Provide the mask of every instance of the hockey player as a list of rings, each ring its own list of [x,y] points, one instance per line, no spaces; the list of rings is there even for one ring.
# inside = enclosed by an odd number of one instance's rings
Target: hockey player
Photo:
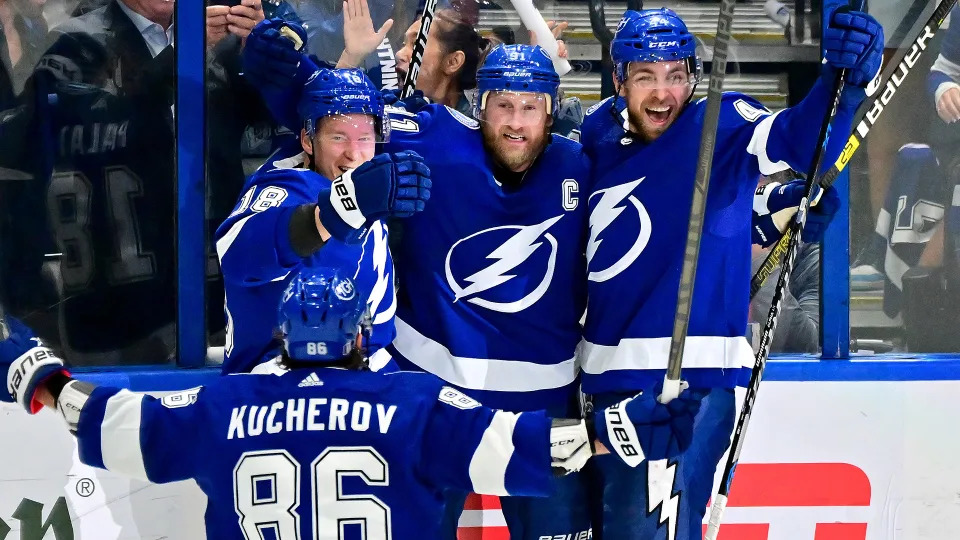
[[[590,235],[587,248],[589,295],[582,360],[584,391],[593,395],[596,406],[603,407],[664,380],[694,181],[706,100],[689,103],[702,71],[693,36],[673,10],[626,11],[611,46],[618,95],[597,107],[585,120],[583,139],[594,162],[594,185],[589,195]],[[819,125],[831,102],[832,79],[839,68],[850,68],[832,133],[850,131],[853,113],[865,96],[864,89],[881,66],[883,30],[870,15],[845,9],[829,15],[823,38],[826,59],[821,77],[801,104],[772,114],[750,96],[729,92],[723,95],[690,322],[683,363],[683,376],[692,386],[687,392],[703,400],[691,448],[676,460],[652,461],[633,470],[601,458],[592,465],[600,472],[603,527],[594,531],[607,540],[698,539],[717,464],[729,444],[735,414],[734,387],[745,382],[753,352],[744,337],[748,313],[750,266],[750,214],[759,175],[769,175],[785,169],[806,170],[816,149]],[[824,163],[833,163],[845,141],[845,136],[832,137]]]
[[[370,310],[374,326],[370,350],[374,352],[394,339],[393,316],[396,302],[393,286],[393,265],[387,242],[387,228],[381,220],[387,216],[406,217],[421,210],[430,193],[430,172],[420,157],[410,151],[374,156],[376,146],[389,138],[381,94],[359,69],[337,70],[319,69],[305,87],[298,105],[303,124],[296,150],[280,148],[290,158],[271,159],[252,176],[235,210],[217,231],[217,249],[225,281],[226,297],[227,339],[223,369],[225,373],[247,372],[255,365],[274,356],[280,344],[272,338],[273,321],[272,308],[292,273],[302,266],[328,265],[348,269]],[[382,367],[379,354],[374,361],[376,368]]]
[[[159,397],[74,380],[64,370],[63,362],[20,322],[10,319],[11,336],[0,343],[0,373],[7,375],[1,398],[34,413],[45,405],[59,411],[78,440],[80,459],[87,464],[157,483],[194,478],[208,498],[205,519],[208,539],[314,538],[333,539],[349,534],[380,540],[436,538],[442,489],[450,488],[502,495],[548,495],[552,476],[580,469],[596,449],[629,447],[626,464],[635,466],[644,454],[668,456],[681,451],[690,440],[697,401],[679,399],[665,407],[651,394],[635,396],[583,420],[552,420],[542,412],[513,413],[489,409],[431,375],[420,373],[377,374],[367,371],[357,344],[365,306],[352,281],[340,269],[306,268],[292,278],[280,301],[279,323],[284,345],[282,374],[221,378],[210,385]]]

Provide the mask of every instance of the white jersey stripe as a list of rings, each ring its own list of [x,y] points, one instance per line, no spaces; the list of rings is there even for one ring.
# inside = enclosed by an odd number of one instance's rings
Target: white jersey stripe
[[[622,339],[618,345],[608,346],[584,342],[582,349],[582,368],[585,374],[599,374],[615,370],[666,370],[671,337],[659,337],[657,338],[636,338]],[[683,361],[683,368],[711,368],[736,369],[753,366],[753,351],[745,337],[689,336],[685,342]]]
[[[243,227],[248,220],[256,214],[251,214],[234,223],[227,233],[216,242],[216,248],[221,264],[227,252],[240,233]]]
[[[143,459],[140,442],[142,403],[145,396],[122,390],[107,400],[103,421],[100,427],[101,449],[104,467],[108,470],[144,480],[148,480]]]
[[[786,170],[790,168],[789,164],[783,161],[772,162],[767,153],[767,144],[773,124],[776,118],[782,111],[782,110],[774,114],[763,118],[756,126],[747,148],[747,152],[757,157],[761,174],[768,176],[778,172]]]
[[[490,424],[484,432],[477,448],[474,453],[469,466],[469,474],[473,487],[473,492],[492,495],[510,495],[506,490],[505,483],[506,470],[514,451],[514,445],[512,440],[514,429],[520,414],[501,411],[496,411]]]
[[[393,344],[401,355],[424,370],[437,376],[451,384],[467,389],[510,392],[522,392],[560,388],[575,382],[577,371],[575,357],[556,364],[546,365],[514,360],[460,357],[454,355],[443,345],[423,335],[399,317],[395,317],[397,336]]]

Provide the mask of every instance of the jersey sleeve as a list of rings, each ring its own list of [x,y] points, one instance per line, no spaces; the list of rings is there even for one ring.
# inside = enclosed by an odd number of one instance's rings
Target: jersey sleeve
[[[550,492],[552,483],[550,451],[550,421],[543,412],[514,413],[487,408],[452,387],[443,387],[429,414],[423,436],[421,458],[418,469],[422,476],[439,488],[453,488],[484,494],[507,496],[544,496]]]
[[[960,15],[960,8],[954,7],[949,17],[951,22],[945,32],[939,55],[931,68],[928,78],[928,89],[936,105],[943,93],[952,88],[960,88]]]
[[[309,193],[309,186],[318,184],[311,177],[323,178],[313,172],[303,169],[277,169],[261,175],[257,175],[248,186],[234,210],[217,231],[216,246],[224,279],[243,286],[254,286],[283,278],[304,260],[294,252],[289,239],[289,225],[292,214],[300,205],[316,203],[317,193]]]
[[[204,399],[205,388],[200,387],[171,394],[160,398],[119,388],[97,387],[81,405],[77,433],[79,455],[83,463],[135,478],[156,483],[165,483],[196,477],[196,467],[202,467],[205,460],[216,453],[210,448],[210,434],[199,427],[208,424],[204,418],[207,408]]]
[[[724,96],[724,108],[721,112],[721,126],[718,132],[717,141],[729,141],[730,147],[740,159],[734,166],[747,167],[760,174],[769,175],[791,168],[805,174],[819,145],[818,139],[821,123],[832,103],[832,84],[820,77],[803,100],[797,105],[772,114],[755,99],[736,93]],[[852,127],[853,119],[857,106],[843,101],[832,123],[832,133],[822,163],[821,173],[835,162],[843,149]],[[752,175],[739,175],[748,178]]]
[[[390,137],[388,142],[378,146],[378,152],[387,152],[391,153],[406,150],[415,150],[423,156],[431,150],[443,149],[449,141],[458,137],[456,131],[463,128],[479,130],[479,122],[452,108],[438,104],[431,104],[422,108],[415,113],[393,106],[387,107],[386,111],[390,124]]]

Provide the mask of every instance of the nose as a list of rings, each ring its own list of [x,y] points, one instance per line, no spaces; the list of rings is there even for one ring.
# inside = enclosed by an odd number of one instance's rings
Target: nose
[[[653,94],[657,99],[662,101],[666,99],[670,94],[667,88],[662,86],[653,90]]]
[[[405,70],[410,61],[412,53],[412,46],[408,45],[404,45],[396,54],[395,56],[397,63],[397,67]]]

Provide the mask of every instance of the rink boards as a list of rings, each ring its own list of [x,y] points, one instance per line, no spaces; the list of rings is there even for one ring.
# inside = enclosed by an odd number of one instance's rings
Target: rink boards
[[[960,406],[960,379],[960,361],[950,357],[875,362],[817,361],[780,361],[772,363],[760,392],[725,517],[721,538],[743,540],[871,540],[960,538],[960,435],[956,434]],[[0,505],[0,540],[185,539],[203,538],[202,515],[206,500],[193,481],[161,486],[130,480],[79,464],[72,438],[54,413],[46,410],[33,419],[14,406],[0,403]],[[163,391],[193,387],[218,376],[213,370],[173,370],[146,372],[87,373],[80,376],[95,383],[126,386],[136,390]],[[462,540],[498,540],[507,538],[495,499],[472,499],[461,521]]]

